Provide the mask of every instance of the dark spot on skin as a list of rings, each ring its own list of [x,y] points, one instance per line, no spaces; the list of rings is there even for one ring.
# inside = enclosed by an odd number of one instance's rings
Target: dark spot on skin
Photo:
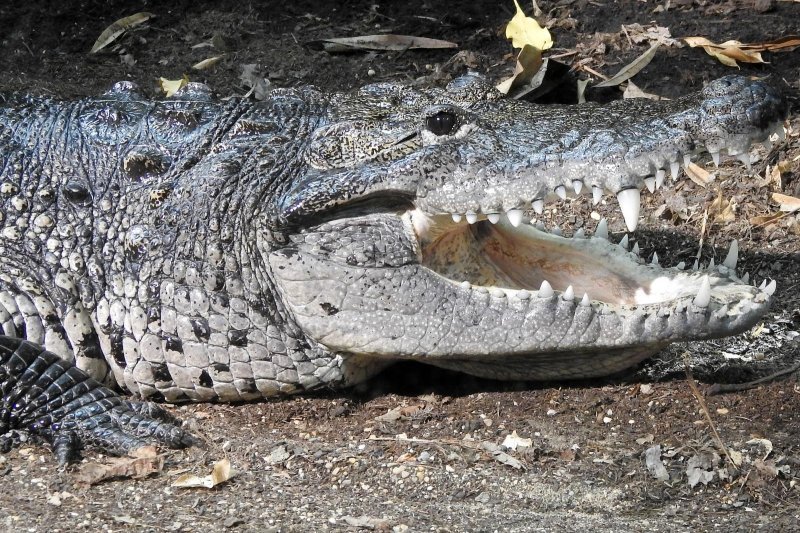
[[[208,340],[210,336],[210,328],[206,319],[202,318],[197,318],[193,319],[190,319],[194,334],[197,336],[198,340]]]
[[[228,372],[230,367],[226,364],[222,363],[212,363],[212,365],[215,371],[219,373],[224,372]]]
[[[93,330],[84,336],[82,345],[84,349],[83,355],[89,358],[96,359],[104,359],[104,355],[100,347],[99,339],[96,332]]]
[[[172,335],[164,335],[165,346],[166,350],[174,351],[182,354],[182,343],[181,339],[176,336]]]
[[[114,360],[121,368],[125,368],[127,365],[124,355],[123,344],[124,332],[123,328],[115,327],[109,335],[110,347],[111,354]]]
[[[171,382],[172,378],[167,366],[165,363],[151,363],[151,367],[155,381],[158,382]]]
[[[228,330],[228,337],[229,343],[233,346],[241,346],[239,347],[247,346],[248,342],[247,338],[248,330]]]
[[[222,308],[226,308],[229,307],[229,298],[224,294],[219,293],[211,295],[211,300],[214,306]]]
[[[208,387],[213,387],[213,381],[210,376],[206,370],[203,370],[200,375],[199,378],[199,383],[201,386]]]
[[[92,199],[91,193],[86,185],[77,181],[70,181],[63,186],[63,194],[66,199],[74,205],[85,206],[90,204]]]
[[[257,387],[255,381],[250,379],[244,380],[237,380],[236,385],[237,389],[241,392],[248,393],[257,392]]]
[[[330,316],[337,314],[339,311],[339,309],[330,303],[324,302],[320,304],[320,307]]]

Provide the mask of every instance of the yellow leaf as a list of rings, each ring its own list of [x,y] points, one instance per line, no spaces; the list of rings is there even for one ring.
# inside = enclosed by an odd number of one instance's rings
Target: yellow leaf
[[[549,30],[542,28],[534,18],[525,16],[517,0],[514,0],[516,8],[516,13],[506,27],[506,37],[511,40],[513,47],[522,49],[525,45],[529,45],[540,50],[545,50],[551,48],[553,43]]]
[[[189,82],[189,79],[187,75],[184,75],[181,79],[175,80],[169,80],[163,77],[159,78],[159,83],[161,90],[165,93],[168,98],[172,96]]]
[[[155,16],[154,14],[146,12],[140,12],[129,16],[119,19],[106,28],[101,34],[95,42],[90,52],[94,54],[114,41],[127,30],[146,21]]]
[[[692,47],[701,47],[710,55],[717,58],[721,62],[727,66],[738,67],[737,61],[748,63],[765,63],[760,54],[760,50],[764,50],[768,48],[759,49],[756,45],[747,45],[735,40],[730,40],[720,44],[716,44],[704,37],[688,37],[683,39]]]
[[[223,55],[219,55],[217,56],[213,56],[203,60],[193,65],[192,68],[194,70],[202,70],[210,67],[214,65],[222,59]]]
[[[229,459],[223,459],[214,463],[211,474],[204,476],[199,476],[191,474],[185,474],[181,476],[173,482],[172,486],[182,488],[211,488],[232,478],[236,473],[231,467]]]
[[[511,89],[519,86],[530,81],[539,70],[543,63],[541,50],[525,43],[517,58],[517,61],[514,73],[508,78],[496,86],[497,90],[504,94],[508,94]]]

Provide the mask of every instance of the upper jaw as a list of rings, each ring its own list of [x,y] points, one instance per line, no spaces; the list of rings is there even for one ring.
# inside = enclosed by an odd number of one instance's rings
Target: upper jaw
[[[429,189],[416,202],[417,207],[429,214],[450,214],[456,219],[475,220],[483,215],[493,222],[503,213],[513,223],[521,219],[521,213],[529,209],[540,215],[546,202],[571,195],[589,194],[596,206],[607,192],[616,195],[628,229],[633,232],[638,222],[641,189],[654,191],[662,185],[668,173],[676,179],[682,166],[686,166],[700,154],[708,152],[717,165],[722,155],[734,156],[750,167],[749,149],[753,142],[771,143],[771,136],[784,136],[783,122],[788,112],[787,102],[775,90],[760,82],[753,82],[741,77],[729,77],[710,83],[702,93],[671,102],[622,101],[601,107],[589,105],[561,109],[566,119],[551,118],[559,112],[532,106],[515,106],[512,101],[504,112],[512,116],[492,125],[497,134],[490,145],[470,149],[484,154],[487,164],[473,172],[456,169],[452,181]],[[492,151],[505,161],[493,160]],[[493,122],[490,114],[485,122]],[[466,154],[474,159],[481,156]]]

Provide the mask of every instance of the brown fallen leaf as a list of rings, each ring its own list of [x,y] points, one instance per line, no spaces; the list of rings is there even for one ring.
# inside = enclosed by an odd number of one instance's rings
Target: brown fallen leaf
[[[457,48],[458,44],[453,42],[422,37],[390,34],[380,34],[341,38],[333,38],[311,41],[307,44],[314,46],[319,46],[328,53],[334,53],[349,52],[357,50],[378,50],[399,51],[411,49],[430,49]]]
[[[111,24],[103,31],[95,42],[90,51],[91,54],[96,53],[104,48],[113,42],[127,30],[145,22],[156,16],[148,12],[140,12],[120,19]]]
[[[199,62],[190,67],[194,70],[203,70],[212,66],[219,62],[224,56],[225,55],[219,55],[210,57]]]
[[[781,213],[776,213],[767,215],[750,217],[749,222],[754,226],[763,226],[771,224],[783,218],[784,218],[785,214]]]
[[[213,465],[211,474],[204,476],[199,476],[192,474],[185,474],[181,476],[173,482],[172,486],[182,488],[212,488],[234,477],[236,473],[231,467],[229,459],[222,459]]]
[[[790,196],[779,193],[773,193],[771,198],[775,201],[780,204],[780,211],[787,212],[791,213],[796,211],[800,211],[800,198]]]
[[[717,197],[711,204],[708,209],[708,213],[714,222],[723,223],[735,221],[735,215],[736,205],[735,203],[724,198],[720,189]]]
[[[630,80],[628,80],[626,88],[623,93],[623,99],[644,98],[653,100],[657,101],[664,100],[669,100],[669,99],[656,94],[648,93],[644,91],[636,85]]]
[[[75,479],[78,484],[87,485],[93,485],[105,480],[113,478],[129,478],[140,479],[162,471],[164,464],[164,456],[158,454],[155,446],[145,446],[132,451],[129,457],[109,458],[107,463],[88,462],[79,466]]]
[[[800,46],[800,36],[789,36],[769,42],[761,43],[746,44],[736,40],[730,40],[720,44],[715,43],[704,37],[696,36],[682,39],[692,47],[701,47],[710,55],[714,57],[727,66],[738,67],[737,61],[748,63],[765,63],[760,53],[766,51],[775,51],[791,49]]]
[[[595,87],[612,87],[618,85],[632,77],[644,68],[652,59],[661,44],[657,42],[646,51],[620,70],[611,78],[595,85]]]
[[[690,162],[685,169],[687,175],[693,182],[706,189],[710,183],[715,180],[715,175],[709,172],[703,168],[692,162]]]
[[[518,55],[514,73],[509,77],[496,86],[496,89],[503,94],[508,94],[513,88],[518,87],[530,81],[540,69],[543,63],[541,50],[526,43]]]

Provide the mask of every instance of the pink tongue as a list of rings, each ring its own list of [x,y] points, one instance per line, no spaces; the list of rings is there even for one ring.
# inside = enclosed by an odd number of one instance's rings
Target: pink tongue
[[[609,269],[607,265],[564,244],[541,240],[533,240],[516,236],[512,233],[503,231],[497,227],[492,227],[490,231],[481,231],[476,245],[482,248],[478,254],[493,266],[508,281],[504,286],[537,290],[545,279],[555,290],[562,291],[571,285],[577,298],[587,292],[592,299],[614,304],[622,304],[633,303],[632,298],[639,286],[634,280],[624,278]]]

